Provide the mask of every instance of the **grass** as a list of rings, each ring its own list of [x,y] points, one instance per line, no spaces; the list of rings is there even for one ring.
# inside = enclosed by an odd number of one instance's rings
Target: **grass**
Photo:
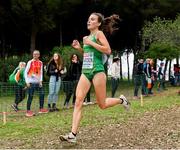
[[[61,110],[60,112],[56,112],[47,114],[40,115],[30,118],[25,117],[23,112],[12,114],[7,115],[7,124],[5,125],[2,124],[2,120],[0,123],[0,140],[7,140],[11,139],[18,140],[25,140],[27,144],[32,144],[33,140],[41,136],[51,134],[52,131],[59,133],[64,133],[70,130],[72,117],[73,109],[66,110]],[[176,106],[180,106],[180,96],[177,95],[177,87],[169,87],[168,90],[161,93],[157,93],[157,96],[145,97],[144,100],[144,105],[142,108],[140,105],[140,101],[131,101],[132,108],[131,111],[127,112],[120,106],[111,107],[111,108],[104,110],[99,109],[97,105],[88,105],[83,108],[83,117],[81,123],[81,127],[90,126],[97,126],[120,123],[121,122],[125,122],[130,119],[140,117],[146,112],[150,112],[173,107]],[[121,88],[121,92],[130,97],[132,97],[132,87],[126,86],[126,88]],[[1,101],[6,98],[6,105],[10,105],[12,101],[12,97],[4,97],[0,98],[0,102]],[[0,116],[2,119],[2,113]]]

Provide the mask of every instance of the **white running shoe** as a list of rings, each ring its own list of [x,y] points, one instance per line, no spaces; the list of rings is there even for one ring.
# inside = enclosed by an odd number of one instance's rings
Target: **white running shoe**
[[[85,102],[83,102],[83,104],[84,106],[89,105]]]
[[[88,106],[89,105],[95,104],[92,102],[87,102]]]
[[[126,110],[129,110],[130,108],[131,103],[130,105],[130,103],[124,95],[120,95],[120,99],[122,100],[122,104]]]
[[[76,143],[76,136],[75,136],[71,133],[70,133],[66,135],[60,135],[60,137],[59,137],[61,141],[66,141],[72,143]]]

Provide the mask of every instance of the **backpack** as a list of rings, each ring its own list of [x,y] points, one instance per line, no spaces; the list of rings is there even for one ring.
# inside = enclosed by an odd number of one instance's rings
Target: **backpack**
[[[18,66],[9,77],[9,82],[12,83],[18,83],[20,79],[20,70]]]

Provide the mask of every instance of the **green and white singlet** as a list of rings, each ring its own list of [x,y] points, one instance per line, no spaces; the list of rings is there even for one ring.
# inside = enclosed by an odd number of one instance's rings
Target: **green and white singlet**
[[[100,72],[104,72],[103,57],[103,53],[97,50],[93,47],[89,45],[83,45],[84,54],[83,56],[83,60],[82,73],[91,81],[93,79],[94,75]],[[92,41],[96,43],[97,43],[97,41],[95,35],[90,35],[88,38]]]

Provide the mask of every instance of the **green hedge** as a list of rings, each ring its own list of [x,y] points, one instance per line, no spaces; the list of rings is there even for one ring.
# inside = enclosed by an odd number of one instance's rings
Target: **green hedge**
[[[0,69],[1,67],[0,72],[0,82],[7,82],[8,80],[8,78],[9,76],[18,65],[20,61],[22,61],[26,62],[30,59],[30,55],[26,54],[22,55],[24,56],[13,56],[3,59],[0,60]]]

